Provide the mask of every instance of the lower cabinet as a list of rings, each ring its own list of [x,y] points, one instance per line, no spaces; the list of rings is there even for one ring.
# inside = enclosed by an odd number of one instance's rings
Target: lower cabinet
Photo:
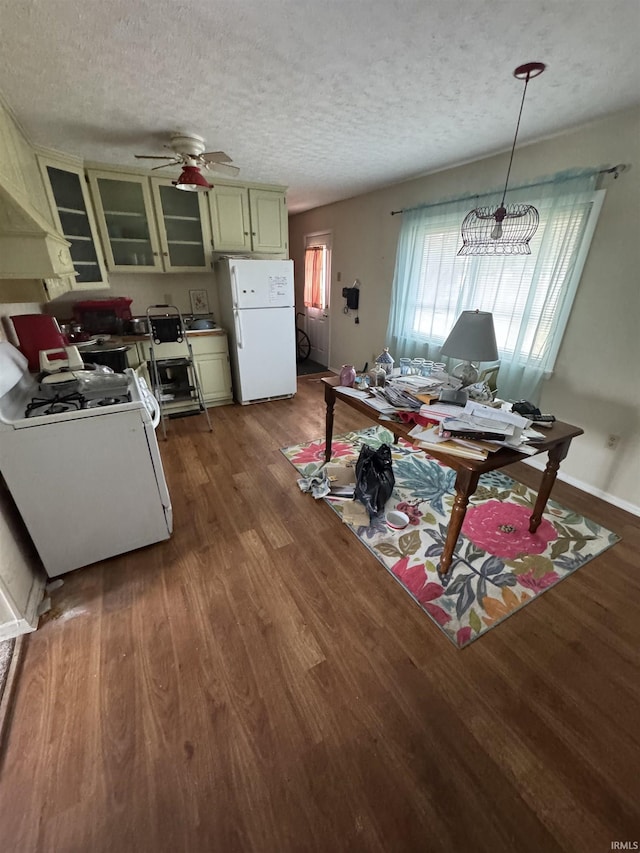
[[[227,338],[225,334],[190,334],[189,339],[193,352],[194,362],[205,403],[209,407],[231,403],[233,398]],[[150,343],[142,340],[129,353],[129,363],[131,367],[137,368],[152,390],[153,384],[149,373]],[[185,343],[166,343],[154,346],[156,360],[160,365],[163,359],[185,358],[189,354]],[[164,405],[165,413],[193,410],[198,404],[189,396],[185,395],[184,399],[167,400]],[[192,377],[188,377],[187,383],[193,385]]]

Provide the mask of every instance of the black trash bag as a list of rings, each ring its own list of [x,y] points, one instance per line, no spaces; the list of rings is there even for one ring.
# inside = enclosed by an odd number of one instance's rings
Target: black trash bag
[[[355,498],[361,501],[369,512],[370,517],[374,517],[382,512],[394,489],[395,479],[392,468],[391,448],[386,444],[382,444],[377,450],[365,444],[361,449],[356,465],[356,477]]]

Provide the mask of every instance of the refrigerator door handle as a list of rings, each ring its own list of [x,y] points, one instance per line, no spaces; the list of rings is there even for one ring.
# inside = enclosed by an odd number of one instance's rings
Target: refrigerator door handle
[[[236,340],[238,348],[243,349],[242,328],[240,313],[238,310],[234,310],[234,322],[236,334]]]
[[[237,273],[237,269],[235,266],[231,266],[231,276],[232,290],[233,308],[237,310],[239,301],[238,290]]]

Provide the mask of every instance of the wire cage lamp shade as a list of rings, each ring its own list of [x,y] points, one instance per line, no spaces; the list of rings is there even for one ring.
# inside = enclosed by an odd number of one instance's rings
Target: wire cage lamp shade
[[[529,80],[541,74],[545,69],[545,64],[538,62],[531,62],[517,67],[513,73],[514,77],[525,80],[525,84],[517,123],[501,202],[497,208],[479,207],[469,212],[463,221],[461,229],[463,244],[457,255],[515,255],[530,254],[529,242],[536,232],[539,221],[539,214],[535,206],[523,204],[513,204],[505,207],[505,200],[526,93]]]
[[[533,205],[513,204],[506,208],[501,207],[496,210],[488,207],[479,207],[469,212],[463,221],[461,229],[463,244],[457,255],[522,255],[531,253],[529,242],[536,232],[539,222],[539,212]],[[500,236],[494,236],[498,222],[500,226]]]

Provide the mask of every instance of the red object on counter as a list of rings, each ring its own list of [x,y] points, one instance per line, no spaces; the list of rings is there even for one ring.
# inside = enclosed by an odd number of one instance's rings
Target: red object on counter
[[[23,314],[10,316],[19,342],[19,348],[28,360],[30,372],[36,372],[40,371],[39,352],[43,350],[64,348],[69,345],[68,339],[60,330],[57,320],[53,317],[43,314]],[[52,358],[61,358],[64,354],[52,355]]]
[[[73,304],[73,317],[74,321],[81,324],[85,330],[91,333],[106,333],[110,334],[122,332],[122,324],[126,321],[131,320],[132,316],[130,308],[133,299],[123,297],[116,297],[107,299],[79,301]]]

